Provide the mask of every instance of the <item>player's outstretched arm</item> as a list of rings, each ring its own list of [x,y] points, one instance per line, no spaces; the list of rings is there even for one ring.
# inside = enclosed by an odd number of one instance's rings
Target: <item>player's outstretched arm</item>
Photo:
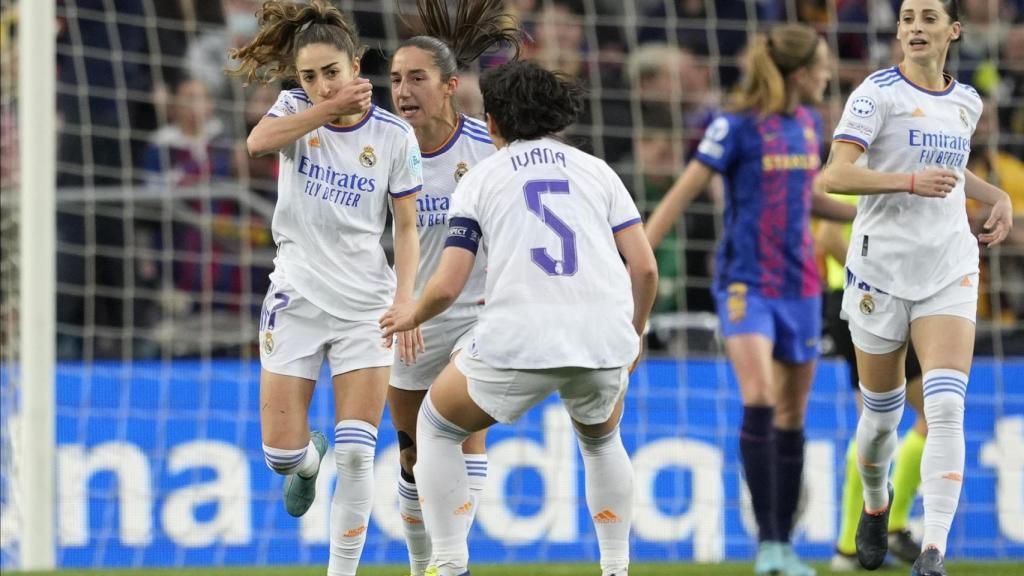
[[[980,241],[990,247],[1000,244],[1006,239],[1013,227],[1013,207],[1010,197],[1006,192],[974,175],[970,170],[965,170],[965,193],[967,197],[992,206],[991,214],[982,227],[986,231],[978,235]]]
[[[332,97],[298,113],[280,117],[264,116],[248,136],[246,143],[249,156],[254,157],[276,152],[317,128],[336,120],[341,116],[363,113],[369,108],[372,87],[369,81],[363,78],[356,78],[347,84]]]
[[[651,247],[657,247],[672,228],[682,213],[693,199],[706,187],[715,173],[711,168],[699,161],[692,159],[645,223],[646,237]]]
[[[843,224],[835,221],[823,221],[818,224],[815,234],[815,245],[823,250],[825,254],[835,259],[836,261],[845,266],[845,264],[849,241],[845,233]]]
[[[381,318],[379,324],[385,339],[389,340],[394,333],[412,329],[443,312],[457,299],[472,272],[476,256],[475,252],[456,246],[448,246],[442,252],[441,259],[435,272],[428,281],[419,300],[397,301]]]
[[[914,173],[898,173],[882,172],[855,165],[856,160],[863,154],[863,150],[859,145],[844,141],[834,141],[826,164],[816,180],[815,185],[816,190],[827,193],[853,195],[868,195],[892,193],[908,193],[921,196],[942,198],[948,195],[957,184],[957,175],[954,171],[943,168],[930,168]]]
[[[657,264],[653,251],[641,226],[635,225],[621,230],[615,235],[616,245],[619,252],[625,260],[631,283],[634,306],[633,325],[638,334],[642,336],[657,294],[658,276]]]

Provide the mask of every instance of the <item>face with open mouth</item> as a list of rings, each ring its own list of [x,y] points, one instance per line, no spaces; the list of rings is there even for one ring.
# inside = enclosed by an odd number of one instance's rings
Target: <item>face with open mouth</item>
[[[923,63],[937,59],[944,59],[950,43],[959,38],[960,32],[960,23],[953,21],[941,0],[905,0],[900,7],[898,34],[901,47],[906,58]]]
[[[398,50],[392,59],[391,68],[391,95],[395,112],[417,129],[427,123],[442,116],[448,106],[457,84],[454,76],[446,82],[441,80],[441,73],[431,52],[414,46],[407,46]]]

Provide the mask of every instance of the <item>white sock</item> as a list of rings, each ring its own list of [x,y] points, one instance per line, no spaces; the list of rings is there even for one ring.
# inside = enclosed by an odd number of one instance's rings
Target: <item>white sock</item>
[[[344,420],[335,425],[335,458],[338,471],[335,490],[331,508],[330,535],[330,553],[328,569],[328,576],[354,576],[356,571],[365,541],[368,521],[372,505],[374,491],[373,470],[377,428],[367,422],[356,420]]]
[[[468,475],[468,485],[470,492],[470,500],[472,504],[472,510],[468,523],[472,526],[479,507],[480,500],[487,481],[488,465],[488,459],[486,454],[464,454],[464,459]]]
[[[286,475],[297,473],[305,477],[310,477],[318,472],[320,461],[319,454],[311,439],[306,447],[297,450],[279,449],[263,444],[263,449],[266,463],[270,469],[279,474]]]
[[[430,538],[425,526],[416,483],[408,481],[400,476],[398,484],[399,509],[403,522],[404,534],[409,556],[410,567],[412,575],[421,575],[429,566],[432,551]]]
[[[459,576],[468,571],[468,550],[467,539],[469,523],[469,516],[472,511],[467,473],[461,447],[469,433],[450,422],[437,412],[428,394],[421,405],[417,422],[417,462],[414,467],[426,528],[431,537],[434,561],[440,576]]]
[[[858,424],[856,434],[858,458],[858,467],[862,480],[865,509],[871,511],[885,510],[889,503],[887,487],[890,466],[897,444],[897,428],[902,417],[905,401],[905,383],[898,388],[889,392],[879,393],[871,392],[861,385],[863,408]]]
[[[948,534],[958,503],[962,486],[965,457],[965,443],[963,426],[965,398],[969,376],[958,371],[949,369],[935,369],[925,373],[923,380],[924,408],[928,429],[921,465],[921,487],[924,509],[924,533],[922,547],[935,547],[945,557]]]
[[[629,563],[629,536],[633,512],[633,470],[627,453],[622,443],[618,427],[614,431],[600,438],[589,438],[577,432],[578,443],[581,451],[585,470],[586,501],[594,522],[600,550],[600,562],[603,575],[625,574]]]

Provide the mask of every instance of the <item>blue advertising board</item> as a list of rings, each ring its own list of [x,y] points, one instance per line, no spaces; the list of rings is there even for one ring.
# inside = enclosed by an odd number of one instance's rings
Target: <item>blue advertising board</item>
[[[64,567],[326,564],[330,494],[335,479],[330,450],[320,473],[318,499],[303,519],[288,517],[280,501],[281,477],[270,472],[263,461],[258,415],[258,363],[227,361],[132,363],[61,364],[58,369],[57,416],[58,565]],[[621,430],[636,471],[636,501],[632,557],[638,561],[697,561],[740,560],[752,557],[754,526],[738,460],[737,430],[742,410],[733,375],[724,360],[647,360],[633,376]],[[470,537],[474,562],[556,562],[597,560],[597,546],[584,498],[583,469],[572,430],[557,398],[551,398],[513,426],[497,426],[489,433],[489,484]],[[966,418],[967,460],[963,495],[950,540],[950,556],[1000,560],[1024,557],[1024,378],[1024,361],[995,362],[980,358],[972,371]],[[816,378],[808,413],[804,509],[796,543],[801,555],[825,559],[832,551],[837,532],[845,449],[857,421],[846,369],[835,361],[822,361]],[[386,414],[378,436],[375,503],[364,554],[366,563],[404,563],[405,552],[397,503],[397,443]],[[327,432],[334,425],[331,392],[325,380],[317,389],[311,409],[311,425]],[[15,520],[10,494],[4,494],[5,522]],[[13,546],[11,525],[7,525],[4,547]],[[909,407],[902,428],[913,420]]]

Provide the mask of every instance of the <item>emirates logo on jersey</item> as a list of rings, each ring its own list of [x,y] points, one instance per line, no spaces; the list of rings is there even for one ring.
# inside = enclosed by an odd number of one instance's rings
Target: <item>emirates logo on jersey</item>
[[[455,182],[458,183],[461,179],[468,171],[469,167],[465,162],[460,161],[455,168],[454,177]]]
[[[372,146],[365,146],[362,152],[359,156],[359,161],[361,165],[367,168],[373,167],[377,162],[377,158],[375,154],[374,150]]]

